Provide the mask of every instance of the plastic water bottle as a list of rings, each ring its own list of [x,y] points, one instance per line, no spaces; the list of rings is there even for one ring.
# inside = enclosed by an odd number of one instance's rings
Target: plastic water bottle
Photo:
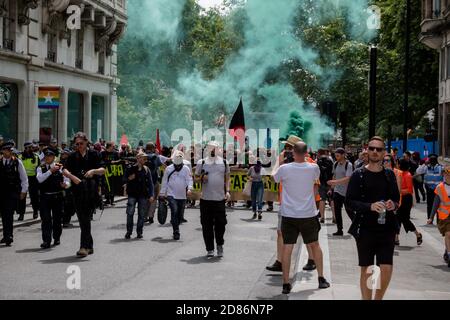
[[[386,223],[386,205],[384,201],[380,201],[384,204],[385,207],[382,213],[379,214],[378,220],[378,224],[383,225]]]

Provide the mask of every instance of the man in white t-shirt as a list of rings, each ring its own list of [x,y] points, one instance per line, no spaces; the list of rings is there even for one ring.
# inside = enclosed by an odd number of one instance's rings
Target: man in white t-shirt
[[[306,159],[308,148],[305,142],[297,142],[294,146],[294,162],[280,166],[274,175],[275,182],[282,182],[282,200],[280,210],[282,216],[281,229],[284,244],[283,249],[282,262],[283,276],[283,294],[289,294],[292,288],[289,282],[289,275],[292,251],[299,235],[302,235],[303,241],[313,255],[312,259],[315,261],[319,277],[319,289],[328,288],[330,285],[323,276],[323,257],[319,242],[320,223],[317,214],[315,199],[318,189],[315,183],[320,177],[320,169],[316,164],[307,162]]]

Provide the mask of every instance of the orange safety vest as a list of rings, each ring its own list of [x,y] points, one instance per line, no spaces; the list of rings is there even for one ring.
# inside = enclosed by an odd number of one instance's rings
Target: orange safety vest
[[[437,211],[439,220],[445,220],[449,217],[450,211],[450,198],[446,191],[444,183],[442,182],[436,187],[435,192],[440,198],[441,202],[439,207]]]

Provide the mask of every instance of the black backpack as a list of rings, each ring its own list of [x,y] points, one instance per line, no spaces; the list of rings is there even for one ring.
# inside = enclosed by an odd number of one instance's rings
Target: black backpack
[[[148,157],[148,160],[146,164],[147,166],[150,170],[152,178],[154,185],[159,179],[159,168],[157,165],[158,155],[156,154],[152,154],[152,155]]]
[[[320,170],[320,180],[321,184],[325,184],[330,180],[332,180],[333,176],[333,164],[331,160],[327,158],[323,157],[322,157],[317,160],[317,165],[319,166]]]

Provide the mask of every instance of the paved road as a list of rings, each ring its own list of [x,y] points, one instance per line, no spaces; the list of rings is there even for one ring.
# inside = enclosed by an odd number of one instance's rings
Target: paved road
[[[237,208],[228,212],[229,223],[226,234],[225,258],[206,260],[200,225],[198,208],[186,210],[187,224],[181,225],[182,239],[178,242],[171,240],[171,225],[160,226],[156,224],[146,227],[143,240],[124,240],[125,226],[124,202],[115,208],[106,210],[101,220],[93,223],[95,254],[80,260],[74,256],[79,244],[79,228],[64,230],[61,246],[47,251],[40,250],[40,225],[20,227],[15,230],[15,242],[12,248],[0,247],[0,299],[203,299],[359,299],[357,258],[354,240],[348,236],[338,239],[331,238],[336,227],[329,222],[323,226],[320,239],[325,255],[325,275],[332,280],[332,289],[318,291],[316,272],[300,272],[307,258],[304,246],[299,244],[292,268],[296,280],[293,292],[289,297],[281,295],[281,275],[265,271],[265,266],[274,261],[276,213],[266,213],[262,222],[250,220],[251,212]],[[435,227],[425,226],[424,212],[414,211],[415,222],[424,232],[424,244],[420,247],[415,246],[415,235],[402,233],[401,245],[396,251],[394,277],[387,299],[450,299],[450,269],[444,266],[442,259],[443,243]],[[79,266],[81,271],[81,290],[70,290],[66,288],[67,268],[72,265]],[[423,205],[418,205],[418,209],[423,211]]]

